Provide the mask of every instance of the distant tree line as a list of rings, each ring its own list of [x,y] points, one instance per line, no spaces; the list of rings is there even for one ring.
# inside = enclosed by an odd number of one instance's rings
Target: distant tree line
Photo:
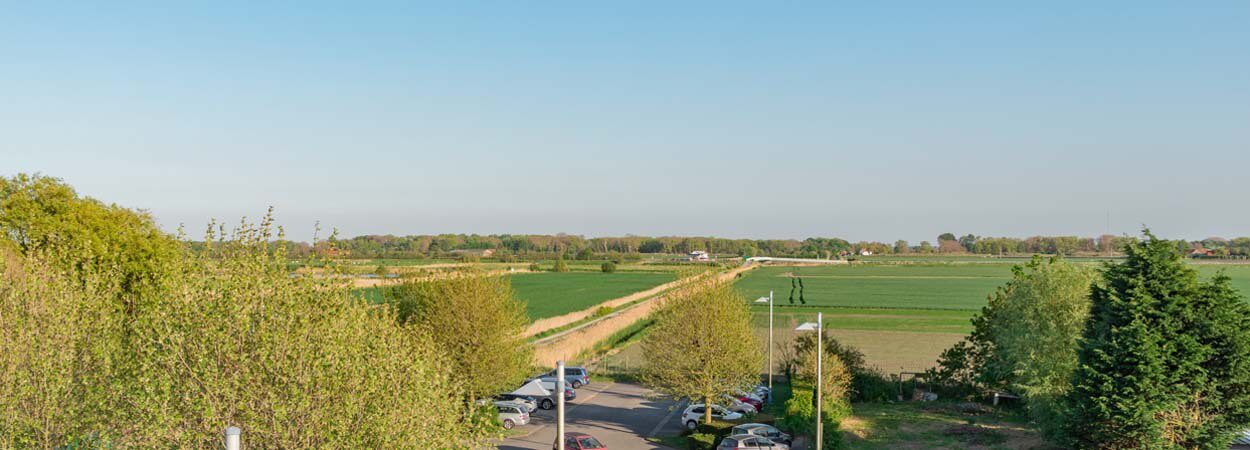
[[[840,238],[813,237],[804,239],[739,239],[673,236],[659,237],[634,236],[589,238],[566,234],[544,235],[496,235],[454,234],[398,236],[390,235],[366,235],[343,239],[332,236],[312,244],[295,241],[279,241],[288,255],[301,258],[316,254],[347,258],[405,258],[474,257],[489,249],[492,257],[507,261],[563,258],[567,260],[625,260],[647,254],[682,254],[694,251],[703,251],[718,255],[762,256],[830,259],[868,253],[879,255],[965,254],[998,256],[1042,254],[1071,256],[1076,255],[1121,255],[1124,247],[1136,239],[1127,236],[1103,235],[1096,237],[1063,236],[997,237],[943,233],[934,241],[922,241],[916,244],[901,240],[890,243],[867,241],[852,243]],[[1250,258],[1250,236],[1228,239],[1212,237],[1198,241],[1174,241],[1184,256],[1204,258]]]

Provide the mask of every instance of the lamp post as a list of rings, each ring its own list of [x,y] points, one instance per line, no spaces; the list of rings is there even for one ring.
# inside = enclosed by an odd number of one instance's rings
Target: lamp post
[[[557,450],[565,450],[564,440],[565,430],[565,398],[564,394],[565,386],[565,364],[563,360],[557,361],[556,378],[555,386],[557,391],[556,395],[557,399],[557,427],[556,444]]]
[[[773,326],[774,322],[773,307],[773,291],[770,290],[769,296],[757,299],[754,303],[768,303],[769,307],[769,321],[768,344],[768,360],[767,364],[768,384],[768,401],[770,404],[772,398],[771,394],[773,387],[773,372],[774,368],[773,361]]]
[[[822,375],[823,363],[823,314],[818,312],[816,323],[809,322],[802,324],[795,328],[796,331],[817,331],[817,358],[816,377],[815,381],[816,387],[816,450],[822,450],[823,436],[822,409],[822,391],[823,379]]]

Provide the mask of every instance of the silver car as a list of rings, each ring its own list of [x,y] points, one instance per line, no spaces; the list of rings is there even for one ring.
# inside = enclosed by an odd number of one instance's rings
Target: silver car
[[[749,423],[738,425],[733,427],[730,433],[732,435],[753,435],[767,438],[775,442],[779,442],[788,445],[792,443],[792,437],[773,426],[759,423]]]
[[[790,450],[787,445],[775,442],[767,438],[763,437],[746,434],[734,435],[724,438],[717,447],[717,450],[734,450],[761,449],[784,450]]]
[[[528,408],[521,404],[504,402],[497,402],[495,406],[498,412],[498,418],[505,429],[509,430],[518,425],[527,425],[530,421],[530,414],[527,412]]]

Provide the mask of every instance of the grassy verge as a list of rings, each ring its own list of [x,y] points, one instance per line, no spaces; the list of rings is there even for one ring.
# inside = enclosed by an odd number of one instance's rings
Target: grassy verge
[[[1023,419],[1015,412],[964,413],[959,404],[951,402],[899,402],[895,403],[868,403],[856,404],[852,415],[842,420],[841,427],[843,433],[842,448],[871,450],[899,448],[965,449],[970,448],[993,449],[1051,449],[1036,431],[1026,425]]]

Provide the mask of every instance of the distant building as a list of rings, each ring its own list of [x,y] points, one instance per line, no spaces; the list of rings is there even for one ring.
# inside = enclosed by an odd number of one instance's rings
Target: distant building
[[[1189,253],[1189,256],[1197,258],[1200,257],[1210,257],[1214,256],[1214,250],[1198,247],[1200,248],[1196,248]]]
[[[691,251],[688,255],[690,261],[710,261],[710,256],[707,252],[703,251]]]
[[[448,252],[455,255],[477,256],[483,258],[491,257],[495,253],[495,249],[461,249]]]
[[[859,253],[862,256],[872,256],[873,252],[867,249],[861,249]]]

